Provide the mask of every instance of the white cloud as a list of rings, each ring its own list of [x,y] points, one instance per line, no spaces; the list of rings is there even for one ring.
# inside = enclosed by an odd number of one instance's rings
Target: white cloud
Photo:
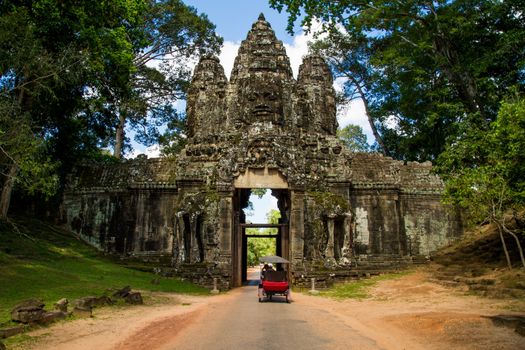
[[[295,36],[292,44],[284,44],[287,54],[290,59],[290,63],[293,73],[294,77],[297,78],[299,66],[301,65],[303,58],[308,52],[308,42],[313,39],[311,35],[307,35],[303,32],[302,34]]]
[[[355,124],[361,126],[370,144],[375,141],[374,137],[366,116],[364,106],[361,100],[353,100],[348,105],[338,109],[337,119],[341,128],[349,124]],[[304,56],[308,55],[308,42],[313,40],[314,36],[312,33],[306,34],[304,32],[295,36],[292,44],[284,44],[287,54],[289,58],[294,77],[297,78],[299,66],[302,62]],[[240,46],[240,42],[225,41],[222,48],[219,58],[221,64],[228,79],[230,77],[234,62]],[[140,154],[146,154],[150,157],[158,157],[161,153],[158,145],[145,148],[137,144],[133,144],[135,150],[126,157],[133,158]],[[342,91],[345,79],[339,78],[334,81],[334,89],[339,92]],[[185,102],[181,101],[177,101],[177,109],[184,108]],[[193,61],[187,63],[193,70],[198,62]]]
[[[225,41],[219,57],[220,62],[224,69],[226,75],[229,80],[233,66],[236,55],[237,57],[238,50],[240,46],[240,42]]]
[[[367,138],[368,144],[373,144],[375,141],[368,119],[366,115],[364,105],[361,99],[356,99],[351,101],[348,105],[339,108],[337,118],[339,123],[339,127],[342,128],[350,124],[361,126]]]
[[[308,52],[308,41],[312,40],[312,35],[308,35],[302,34],[295,36],[292,44],[284,44],[287,54],[290,59],[290,63],[294,77],[297,78],[298,70],[303,58]],[[225,73],[228,78],[229,79],[233,66],[235,58],[236,57],[240,46],[240,42],[225,41],[219,57],[221,64],[224,68]]]
[[[361,99],[355,99],[351,101],[346,105],[339,106],[337,113],[337,117],[340,129],[350,124],[358,125],[362,127],[363,131],[367,137],[367,142],[372,145],[375,141],[373,133],[368,120],[363,102]],[[338,92],[343,92],[344,84],[348,78],[340,77],[334,80],[334,89]]]
[[[130,159],[135,158],[140,155],[144,154],[148,156],[148,158],[155,158],[160,157],[160,146],[157,144],[147,147],[137,144],[133,144],[134,148],[132,152],[128,154],[125,155],[125,158]]]

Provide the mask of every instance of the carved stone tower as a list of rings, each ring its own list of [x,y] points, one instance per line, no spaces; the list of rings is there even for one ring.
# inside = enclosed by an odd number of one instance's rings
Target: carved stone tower
[[[337,122],[333,81],[329,68],[320,56],[305,56],[296,81],[293,76],[284,46],[262,14],[252,27],[239,49],[229,82],[217,57],[203,57],[195,69],[187,100],[187,145],[175,160],[142,158],[117,165],[80,167],[73,175],[64,199],[69,225],[89,242],[109,252],[151,259],[166,258],[175,271],[203,285],[210,285],[213,277],[220,278],[223,288],[240,285],[246,277],[246,229],[254,225],[247,223],[242,209],[247,208],[251,189],[268,189],[277,198],[281,221],[273,226],[278,232],[274,237],[278,254],[291,261],[290,277],[294,283],[305,283],[312,274],[325,274],[333,279],[344,278],[376,263],[383,266],[410,262],[415,257],[423,257],[457,237],[462,229],[459,215],[451,215],[440,203],[442,181],[431,173],[431,163],[403,163],[378,154],[350,152],[336,137]]]

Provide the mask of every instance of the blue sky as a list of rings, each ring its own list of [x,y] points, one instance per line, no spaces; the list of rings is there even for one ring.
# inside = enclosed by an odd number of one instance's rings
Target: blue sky
[[[287,20],[287,14],[278,12],[270,8],[267,0],[182,0],[188,5],[195,7],[199,13],[205,13],[211,22],[216,25],[216,32],[224,38],[224,44],[219,58],[224,68],[226,76],[229,77],[241,41],[245,39],[248,32],[260,13],[264,14],[266,19],[271,25],[276,34],[277,38],[283,42],[295,77],[297,77],[298,68],[302,61],[302,57],[307,54],[308,41],[311,40],[311,36],[305,35],[301,28],[296,25],[293,37],[286,32]],[[364,110],[363,104],[359,101],[353,101],[348,107],[338,111],[339,126],[343,127],[350,123],[360,125],[363,129],[368,138],[369,143],[373,143],[373,137]],[[270,195],[270,190],[261,200],[252,195],[251,200],[254,205],[254,216],[248,217],[249,221],[256,223],[264,223],[266,219],[266,213],[271,209],[276,209],[276,199]],[[143,152],[152,157],[158,156],[159,152],[158,146],[146,148],[137,144],[133,144],[135,151],[125,156],[132,159]],[[184,103],[177,103],[178,106],[184,106]],[[336,80],[335,89],[339,88]]]
[[[224,38],[224,43],[219,58],[224,69],[225,74],[229,78],[237,52],[241,42],[246,36],[252,25],[257,19],[260,13],[264,14],[266,19],[271,25],[276,34],[277,38],[283,42],[295,77],[297,77],[298,68],[302,61],[303,56],[308,53],[308,42],[312,39],[312,35],[306,35],[296,22],[293,35],[288,34],[286,30],[288,15],[270,8],[267,0],[183,0],[186,4],[196,8],[198,13],[205,13],[211,22],[216,25],[216,32]],[[351,123],[361,126],[368,138],[368,142],[372,145],[374,138],[364,111],[364,107],[361,101],[357,100],[338,110],[338,118],[339,126],[343,127]],[[147,147],[133,143],[134,151],[126,155],[127,158],[133,158],[140,154],[145,153],[152,158],[160,154],[158,146]],[[184,109],[185,101],[177,101],[175,104],[176,108]],[[334,85],[336,90],[341,90],[342,80],[338,79]],[[131,130],[127,135],[133,137],[133,133]]]
[[[276,33],[277,37],[285,43],[292,44],[295,38],[286,33],[287,19],[287,14],[283,12],[280,15],[277,11],[270,8],[267,0],[184,0],[186,4],[197,8],[198,12],[206,13],[211,22],[216,25],[216,30],[226,41],[239,41],[245,39],[247,33],[251,26],[257,19],[260,13],[264,13],[266,20],[269,22]],[[296,33],[301,34],[301,29],[297,27]]]
[[[284,13],[279,14],[277,11],[270,8],[267,1],[263,0],[186,0],[185,3],[194,7],[200,12],[206,13],[208,17],[216,26],[216,32],[224,38],[225,42],[225,48],[233,51],[227,55],[222,55],[221,60],[234,57],[236,53],[236,44],[245,39],[247,34],[250,29],[252,24],[256,21],[260,13],[264,14],[266,19],[271,25],[275,32],[278,39],[291,46],[297,40],[297,36],[291,36],[286,32],[287,20],[287,15]],[[277,209],[277,200],[268,192],[260,199],[256,196],[251,196],[250,200],[253,203],[254,209],[247,218],[250,222],[257,223],[266,223],[266,213],[272,209]],[[228,66],[230,65],[223,64],[227,75],[229,75]],[[295,29],[298,35],[303,34],[299,27]]]

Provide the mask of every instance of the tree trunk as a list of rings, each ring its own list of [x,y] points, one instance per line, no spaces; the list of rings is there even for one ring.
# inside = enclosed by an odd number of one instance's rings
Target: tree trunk
[[[122,155],[124,139],[124,131],[126,120],[126,114],[122,109],[119,114],[119,122],[116,129],[115,145],[114,150],[114,157],[120,159]]]
[[[479,112],[482,117],[486,116],[483,104],[478,97],[478,93],[475,81],[469,72],[463,66],[458,69],[459,59],[449,40],[439,27],[438,25],[436,34],[433,40],[433,50],[437,57],[441,57],[444,62],[438,65],[443,71],[445,75],[455,87],[458,93],[467,106],[468,110],[472,113]]]
[[[368,101],[365,94],[360,85],[357,81],[352,79],[354,84],[355,85],[362,100],[364,105],[366,115],[370,126],[377,143],[378,143],[383,154],[387,156],[389,155],[389,153],[383,142],[382,138],[379,133],[374,123],[374,121],[371,115],[369,107]]]
[[[494,220],[498,228],[499,233],[502,244],[504,251],[506,257],[507,263],[509,270],[512,270],[512,266],[510,258],[506,245],[503,235],[503,230],[500,224],[497,220]]]
[[[18,166],[13,163],[10,167],[2,188],[0,199],[0,220],[6,220],[10,204],[11,196],[14,183],[18,170]]]
[[[505,226],[504,221],[502,224],[503,230],[512,236],[515,240],[517,245],[521,260],[523,268],[525,268],[525,258],[524,256],[522,247],[520,242],[519,239],[516,234],[515,234]]]

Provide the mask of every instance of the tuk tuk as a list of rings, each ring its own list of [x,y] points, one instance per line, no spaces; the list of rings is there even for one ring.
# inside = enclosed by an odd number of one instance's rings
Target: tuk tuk
[[[286,302],[289,303],[290,286],[288,280],[288,273],[287,268],[290,261],[278,256],[264,256],[259,259],[261,268],[259,285],[258,290],[258,299],[260,303],[265,299],[271,302],[273,295],[278,295],[285,296]],[[278,269],[273,269],[275,265]]]

